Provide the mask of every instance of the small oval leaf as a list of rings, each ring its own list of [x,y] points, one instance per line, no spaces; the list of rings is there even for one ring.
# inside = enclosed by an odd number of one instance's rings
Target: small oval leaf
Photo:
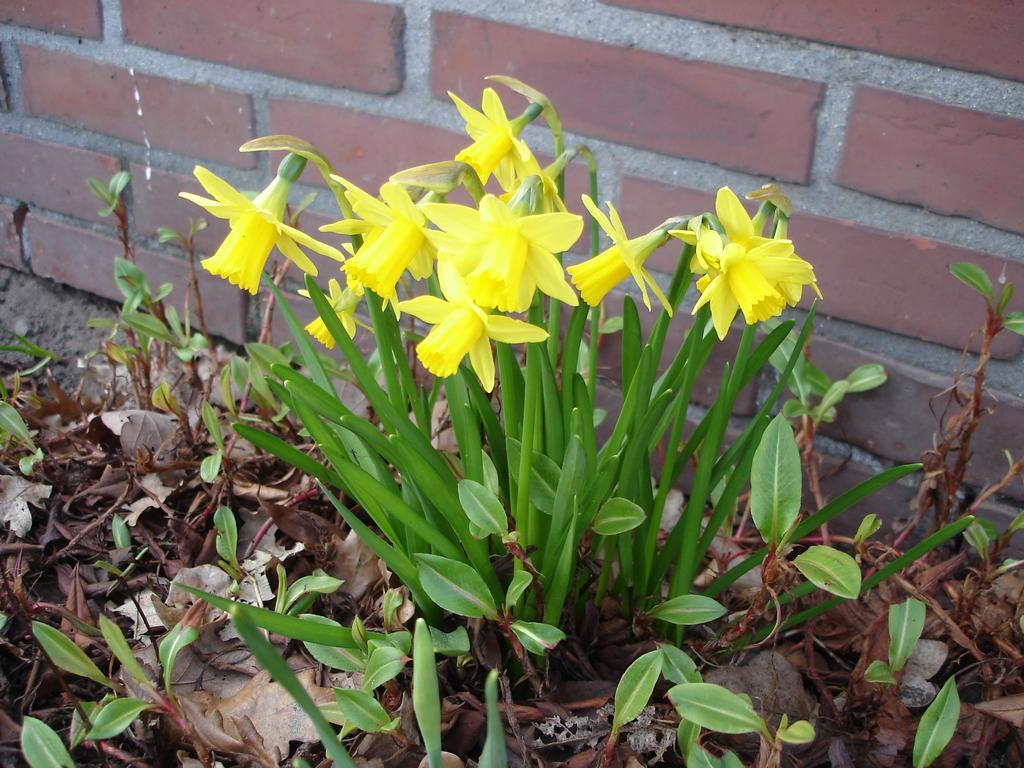
[[[551,625],[538,622],[515,621],[510,627],[527,651],[541,655],[555,647],[566,636],[563,631]]]
[[[937,759],[954,735],[960,715],[960,701],[954,678],[950,677],[922,716],[915,738],[913,750],[913,768],[927,768]]]
[[[687,720],[707,729],[721,733],[736,734],[754,732],[767,733],[763,720],[754,712],[750,701],[721,686],[707,683],[684,683],[669,690],[668,695],[680,716]]]
[[[888,655],[890,669],[894,673],[901,671],[906,664],[922,634],[926,617],[926,607],[922,601],[913,598],[909,598],[902,603],[893,605],[889,608],[888,621],[890,640]]]
[[[665,621],[677,625],[687,626],[707,623],[719,618],[726,613],[726,608],[714,599],[702,595],[690,594],[684,594],[662,603],[650,611],[649,616],[654,619]]]
[[[632,501],[619,497],[612,497],[600,509],[594,519],[592,526],[593,530],[600,535],[609,536],[621,534],[638,527],[644,520],[646,515],[643,509]]]
[[[75,768],[75,764],[58,734],[42,721],[32,717],[25,717],[22,723],[21,740],[21,747],[23,755],[30,768]]]
[[[764,541],[772,548],[776,547],[796,520],[799,514],[801,499],[801,468],[799,452],[791,427],[783,415],[779,414],[769,424],[754,454],[751,475],[751,516]]]
[[[134,698],[120,698],[109,702],[100,708],[91,719],[92,727],[85,735],[85,739],[96,741],[108,739],[118,735],[128,727],[142,712],[151,707],[148,702]]]
[[[419,554],[417,558],[420,564],[419,571],[421,581],[424,591],[437,605],[445,610],[471,618],[483,617],[493,619],[497,617],[497,611],[491,595],[481,576],[469,565],[439,555]]]
[[[817,545],[811,547],[794,559],[793,563],[802,574],[814,585],[832,594],[848,599],[855,599],[860,594],[861,578],[860,568],[852,557],[838,550],[822,545]]]
[[[87,678],[104,685],[109,685],[108,679],[85,653],[82,649],[77,646],[72,639],[53,627],[42,622],[34,621],[32,625],[33,634],[53,663],[62,669],[72,674]]]
[[[617,731],[620,727],[638,717],[647,705],[662,671],[663,655],[659,649],[645,653],[632,662],[623,674],[616,688],[614,699],[613,731]]]
[[[463,479],[458,484],[458,493],[460,502],[471,522],[487,535],[505,535],[508,531],[508,523],[506,511],[497,496],[485,486],[470,479]]]

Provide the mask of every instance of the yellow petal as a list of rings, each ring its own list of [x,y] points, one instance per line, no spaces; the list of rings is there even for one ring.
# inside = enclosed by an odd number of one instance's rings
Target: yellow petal
[[[546,330],[526,322],[502,315],[489,315],[486,319],[486,333],[493,340],[508,344],[541,342],[549,338]]]
[[[439,228],[464,241],[474,241],[482,239],[487,236],[487,228],[481,223],[480,214],[476,209],[461,205],[448,203],[430,203],[422,206],[423,212],[429,220],[436,224]]]
[[[491,122],[485,115],[469,105],[455,94],[450,91],[447,93],[454,103],[460,114],[466,122],[466,128],[471,137],[477,138],[477,134],[484,133],[492,127]]]
[[[528,216],[519,220],[519,228],[523,235],[533,243],[553,253],[559,253],[569,250],[578,240],[583,228],[583,218],[575,214],[561,213],[550,213]]]
[[[201,165],[196,165],[193,172],[205,191],[220,203],[241,209],[250,209],[254,207],[252,202],[227,182]]]
[[[583,204],[592,217],[598,222],[598,224],[605,233],[611,235],[613,228],[607,216],[602,212],[591,198],[586,193],[581,196]]]
[[[320,254],[338,261],[344,261],[345,257],[339,250],[333,247],[319,241],[302,231],[280,222],[277,227],[282,234]]]
[[[179,192],[179,196],[202,207],[211,214],[222,219],[231,219],[241,215],[242,211],[237,207],[221,203],[192,193],[184,192]]]
[[[716,201],[716,211],[730,241],[739,243],[743,243],[755,234],[750,217],[734,192],[728,187],[723,187],[718,190]]]
[[[495,381],[495,369],[492,350],[487,336],[482,336],[469,350],[471,364],[484,390],[488,392],[492,392]]]
[[[575,306],[579,303],[577,297],[565,278],[565,273],[559,261],[548,251],[534,247],[529,250],[527,261],[527,268],[532,276],[541,292],[571,306]]]
[[[457,306],[434,296],[422,295],[398,303],[398,308],[401,312],[410,314],[431,325],[438,325],[457,309]]]
[[[318,273],[317,267],[293,240],[283,234],[277,239],[276,244],[279,250],[290,260],[306,273],[316,277]]]

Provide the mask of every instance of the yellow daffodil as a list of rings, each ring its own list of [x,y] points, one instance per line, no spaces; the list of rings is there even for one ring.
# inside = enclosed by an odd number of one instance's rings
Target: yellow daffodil
[[[443,250],[445,258],[452,260],[466,278],[472,299],[481,307],[516,312],[528,310],[536,289],[567,304],[576,305],[578,301],[566,279],[561,265],[553,253],[565,251],[576,242],[582,230],[582,217],[561,212],[519,216],[512,207],[493,195],[484,195],[478,209],[449,203],[432,203],[423,205],[424,214],[447,235]]]
[[[257,292],[264,266],[275,244],[282,254],[305,272],[315,276],[318,270],[298,245],[303,245],[318,253],[340,261],[345,258],[341,252],[284,223],[283,219],[288,194],[305,161],[295,155],[289,155],[282,163],[277,176],[256,198],[251,201],[226,182],[202,166],[195,166],[194,175],[213,200],[183,191],[180,196],[201,206],[214,216],[229,220],[230,233],[214,254],[200,262],[206,270],[253,294]]]
[[[518,136],[527,121],[520,118],[509,122],[499,96],[492,88],[485,88],[482,98],[482,112],[470,106],[453,93],[448,93],[466,123],[466,130],[474,142],[457,154],[455,159],[470,165],[476,172],[482,184],[486,184],[492,174],[497,178],[503,189],[511,189],[517,176],[521,177],[529,174],[528,162],[534,158],[528,146]]]
[[[612,241],[612,246],[596,256],[582,263],[568,268],[572,281],[586,302],[592,306],[598,305],[609,291],[631,275],[641,290],[645,307],[651,308],[648,287],[652,291],[670,314],[671,306],[658,285],[643,265],[652,252],[666,240],[666,229],[660,228],[639,237],[630,239],[614,206],[608,201],[609,216],[605,215],[588,195],[583,195],[582,200],[587,209]]]
[[[362,291],[347,287],[342,289],[338,281],[332,277],[329,282],[329,293],[328,297],[331,307],[351,339],[355,334],[357,324],[362,324],[355,318],[355,310],[362,298]],[[335,342],[322,317],[318,317],[305,326],[305,330],[314,338],[329,349],[333,349]],[[309,292],[303,289],[297,293],[309,299]]]
[[[395,295],[397,282],[407,268],[416,279],[424,279],[431,274],[436,251],[429,238],[426,218],[401,185],[393,182],[386,182],[380,189],[380,199],[375,198],[341,177],[333,176],[347,188],[346,195],[359,219],[347,219],[321,227],[321,231],[362,235],[362,245],[343,267],[350,284],[356,282],[385,298],[391,298]]]
[[[495,369],[490,342],[515,343],[542,342],[549,336],[545,330],[525,322],[501,315],[488,314],[473,301],[464,278],[450,261],[442,259],[438,264],[438,280],[444,299],[433,296],[421,296],[399,303],[399,309],[434,326],[416,348],[417,356],[426,369],[437,377],[448,377],[455,373],[464,357],[468,354],[472,366],[485,390],[490,392],[494,387]]]
[[[540,182],[536,189],[535,193],[538,197],[536,204],[528,208],[537,213],[568,212],[564,202],[559,194],[556,178],[563,170],[566,160],[556,161],[547,167],[542,169],[535,157],[523,165],[528,175],[521,177],[517,176],[512,186],[499,196],[502,201],[509,203],[515,198],[524,182],[532,177],[536,177]]]
[[[694,271],[703,275],[696,283],[701,295],[693,309],[693,314],[709,302],[716,333],[723,340],[737,312],[741,310],[748,325],[760,322],[780,314],[787,304],[794,305],[800,301],[803,286],[810,285],[820,296],[811,264],[796,255],[791,240],[764,238],[758,234],[750,217],[735,194],[726,186],[719,190],[716,201],[716,212],[726,235],[725,239],[712,228],[704,228],[698,234],[690,230],[673,230],[672,234],[697,247],[693,263]]]

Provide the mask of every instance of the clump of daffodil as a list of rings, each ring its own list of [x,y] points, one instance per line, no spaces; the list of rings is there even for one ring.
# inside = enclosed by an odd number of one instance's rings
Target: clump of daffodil
[[[780,314],[787,304],[794,305],[799,302],[804,286],[810,285],[820,297],[812,265],[795,254],[791,240],[767,238],[760,235],[753,221],[735,194],[726,186],[717,191],[716,213],[725,231],[725,239],[711,227],[700,227],[698,233],[691,230],[674,230],[670,233],[697,247],[692,264],[694,272],[703,276],[696,283],[701,295],[693,309],[693,314],[706,304],[710,304],[715,329],[720,339],[724,339],[737,312],[741,311],[747,324],[755,324]]]
[[[529,162],[534,159],[529,147],[518,137],[527,123],[540,113],[542,107],[531,104],[524,114],[510,121],[507,117],[499,96],[492,88],[485,88],[482,98],[482,112],[470,106],[453,93],[448,93],[466,123],[466,130],[474,142],[458,153],[455,159],[471,166],[484,185],[493,173],[502,188],[508,190],[512,188],[516,179],[530,174]]]
[[[391,299],[396,294],[396,284],[406,269],[417,279],[424,279],[431,274],[436,251],[428,236],[427,220],[402,185],[389,181],[380,187],[380,199],[375,198],[348,181],[338,176],[332,177],[346,187],[346,196],[359,219],[347,219],[320,227],[324,231],[363,236],[362,244],[351,259],[345,263],[344,269],[351,285],[353,281],[385,298]]]
[[[200,262],[206,270],[253,294],[257,292],[265,264],[275,246],[307,274],[317,275],[317,268],[298,245],[303,245],[318,253],[340,261],[344,260],[343,254],[336,249],[318,241],[283,221],[289,191],[305,165],[305,158],[290,153],[280,164],[276,178],[251,201],[229,184],[202,166],[195,166],[194,175],[212,199],[185,192],[179,195],[201,206],[214,216],[229,220],[230,233],[214,254]]]
[[[364,295],[362,290],[347,286],[343,290],[338,281],[332,277],[329,281],[329,293],[327,297],[332,309],[335,313],[349,337],[354,337],[358,321],[355,316],[355,310]],[[336,344],[322,317],[318,317],[305,326],[305,330],[314,338],[329,349],[333,349]],[[297,291],[301,295],[309,299],[309,292],[305,289]]]
[[[612,245],[598,255],[582,263],[568,268],[572,281],[586,302],[592,306],[598,305],[609,291],[631,275],[641,291],[645,307],[651,308],[648,287],[671,315],[672,309],[669,302],[656,282],[644,267],[646,261],[653,252],[666,241],[668,227],[676,225],[676,220],[671,220],[657,229],[635,238],[629,238],[616,209],[610,202],[606,203],[610,215],[605,215],[588,195],[584,194],[582,198],[584,205],[612,241]]]
[[[494,388],[495,368],[490,342],[515,343],[541,342],[547,339],[548,333],[543,329],[523,321],[496,314],[489,314],[477,305],[471,296],[465,281],[452,262],[442,258],[438,263],[438,282],[444,298],[426,295],[403,301],[398,306],[399,310],[414,316],[434,326],[416,348],[417,357],[428,371],[438,377],[445,378],[455,373],[467,353],[472,366],[484,389],[489,392]]]
[[[507,203],[492,195],[484,195],[478,209],[449,203],[430,203],[423,206],[424,214],[444,232],[442,260],[451,260],[466,278],[470,295],[478,306],[508,312],[521,312],[529,308],[536,289],[571,306],[579,302],[566,280],[561,264],[553,253],[565,251],[575,243],[582,231],[583,224],[581,216],[560,212],[525,215],[538,196],[539,179],[534,176],[524,180],[512,201]]]

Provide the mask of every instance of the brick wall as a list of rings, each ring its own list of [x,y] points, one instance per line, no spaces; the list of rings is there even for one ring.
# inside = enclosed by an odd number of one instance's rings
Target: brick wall
[[[981,321],[981,302],[946,274],[949,262],[968,258],[1015,281],[1024,297],[1024,93],[1024,5],[997,0],[912,0],[884,3],[729,0],[576,0],[565,2],[285,0],[0,0],[0,217],[0,264],[110,297],[109,261],[118,250],[83,181],[88,176],[107,177],[120,167],[133,172],[129,218],[146,264],[164,280],[184,273],[180,254],[156,245],[157,226],[183,227],[195,210],[174,195],[191,187],[190,166],[200,160],[242,187],[258,188],[268,176],[270,159],[234,151],[249,137],[292,132],[318,143],[343,175],[371,187],[399,167],[450,157],[465,141],[444,93],[452,88],[474,102],[487,74],[508,72],[553,96],[574,142],[587,142],[601,158],[601,196],[618,200],[628,227],[652,226],[667,215],[706,209],[720,184],[747,191],[772,178],[783,183],[798,208],[790,228],[800,253],[815,263],[826,298],[812,354],[830,373],[841,374],[863,361],[883,361],[892,377],[883,388],[846,405],[826,447],[868,466],[912,459],[928,446],[936,420],[928,401],[947,386],[964,344]],[[1020,336],[1001,340],[989,374],[1001,414],[988,422],[976,479],[980,483],[1001,472],[1000,449],[1024,452],[1024,362]],[[235,341],[250,334],[243,297],[207,280],[217,306],[216,330]],[[331,213],[326,194],[312,208],[315,224]],[[222,231],[213,226],[198,240],[202,249],[213,247]],[[757,390],[740,401],[749,413]],[[527,136],[543,141],[539,127]]]

